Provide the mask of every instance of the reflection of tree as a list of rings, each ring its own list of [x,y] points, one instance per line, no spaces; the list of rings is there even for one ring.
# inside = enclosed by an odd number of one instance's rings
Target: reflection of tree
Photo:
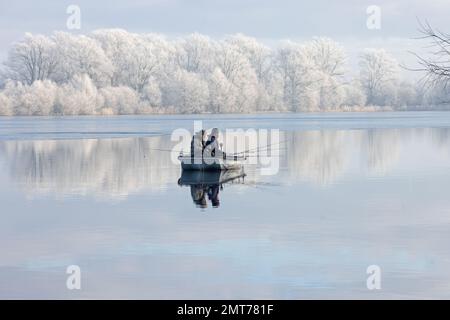
[[[437,129],[431,129],[431,138],[434,144],[444,152],[446,152],[449,156],[450,154],[450,128],[439,128]]]
[[[159,188],[175,181],[179,173],[179,168],[173,165],[170,158],[170,152],[159,151],[153,149],[167,149],[171,145],[169,138],[153,137],[155,138],[121,139],[107,139],[35,141],[9,141],[0,143],[0,151],[5,159],[11,174],[18,183],[34,191],[47,191],[77,194],[105,194],[113,196],[127,195],[142,188]]]
[[[352,142],[348,141],[349,135],[342,131],[333,131],[313,131],[295,132],[288,136],[289,142],[287,146],[287,164],[290,174],[300,178],[306,179],[318,184],[323,185],[332,184],[342,173],[345,167],[347,158],[350,156],[346,147]]]
[[[384,130],[369,130],[364,133],[362,141],[362,148],[367,160],[367,165],[369,172],[379,175],[385,175],[389,170],[399,159],[400,139],[401,138],[399,130],[395,129],[391,130],[382,129]]]
[[[342,175],[353,158],[358,157],[365,157],[364,164],[371,173],[384,175],[399,160],[401,138],[408,138],[411,131],[407,130],[374,129],[366,131],[355,130],[347,131],[335,131],[331,130],[296,132],[288,135],[289,143],[287,147],[287,165],[290,178],[304,179],[320,185],[328,185],[334,183]]]
[[[178,180],[180,171],[179,166],[171,162],[170,153],[159,149],[169,150],[171,145],[170,137],[152,137],[146,138],[67,140],[30,141],[0,141],[0,156],[13,180],[31,192],[53,192],[67,194],[85,194],[119,196],[125,196],[144,188],[159,189]],[[372,174],[386,175],[399,159],[401,146],[410,139],[422,138],[432,139],[433,143],[445,151],[449,151],[450,129],[444,128],[434,129],[383,129],[361,130],[327,130],[286,132],[282,134],[280,139],[288,143],[280,149],[280,165],[288,170],[281,170],[278,175],[268,178],[271,182],[280,183],[285,182],[292,183],[302,179],[318,185],[328,185],[336,182],[352,164],[362,164]],[[253,181],[259,183],[264,180],[257,167],[246,165],[247,184]]]

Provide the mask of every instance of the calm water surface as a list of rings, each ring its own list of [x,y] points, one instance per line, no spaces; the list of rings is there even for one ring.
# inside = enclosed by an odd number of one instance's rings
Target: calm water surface
[[[450,298],[450,113],[412,113],[275,115],[245,116],[190,116],[43,118],[0,118],[0,298],[201,298],[214,299],[277,298],[281,299],[328,298]],[[281,151],[280,168],[277,175],[262,176],[258,166],[245,166],[245,175],[220,186],[215,181],[231,177],[211,177],[212,183],[200,186],[190,183],[195,177],[182,177],[179,166],[170,161],[170,152],[156,150],[171,148],[170,134],[174,128],[193,129],[193,121],[201,119],[206,127],[235,128],[279,128],[287,142]],[[66,290],[66,268],[70,265],[79,265],[82,273],[82,290]],[[366,286],[366,268],[374,264],[380,266],[382,274],[381,290],[369,291]]]

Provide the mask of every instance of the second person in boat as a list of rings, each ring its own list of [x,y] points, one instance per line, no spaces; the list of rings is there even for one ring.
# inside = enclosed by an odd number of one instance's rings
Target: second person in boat
[[[191,141],[191,152],[190,150],[191,158],[191,163],[197,163],[201,164],[202,162],[203,151],[205,147],[205,143],[204,138],[205,134],[205,130],[200,130],[200,131],[194,134]]]
[[[213,128],[205,144],[203,155],[205,162],[209,162],[207,161],[214,162],[216,158],[217,159],[225,159],[226,157],[226,153],[221,150],[219,142],[219,131],[217,128]]]

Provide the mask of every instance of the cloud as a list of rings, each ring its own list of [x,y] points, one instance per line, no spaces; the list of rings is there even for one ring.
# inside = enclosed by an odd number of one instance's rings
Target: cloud
[[[417,36],[417,18],[429,20],[433,25],[443,30],[450,30],[450,21],[446,15],[450,10],[450,2],[443,0],[426,1],[422,0],[399,0],[394,2],[386,0],[376,1],[381,9],[382,26],[380,30],[367,30],[366,25],[366,8],[374,2],[370,0],[354,0],[338,1],[318,0],[314,1],[274,0],[226,0],[153,0],[149,1],[137,0],[95,1],[80,0],[76,3],[81,7],[82,19],[82,34],[100,28],[110,28],[117,27],[137,32],[160,32],[173,36],[194,32],[198,32],[217,37],[232,33],[240,32],[260,39],[264,39],[268,42],[285,38],[302,40],[316,36],[329,36],[336,40],[355,39],[355,44],[366,43],[370,44],[375,39],[408,39]],[[4,57],[12,42],[20,38],[25,32],[42,33],[50,33],[56,30],[64,30],[66,26],[66,8],[72,2],[44,0],[37,2],[18,0],[12,3],[0,2],[0,30],[7,30],[0,33],[0,59]],[[401,42],[397,46],[401,48]]]

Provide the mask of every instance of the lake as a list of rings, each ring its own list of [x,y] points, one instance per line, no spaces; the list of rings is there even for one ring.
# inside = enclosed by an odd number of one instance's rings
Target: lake
[[[0,118],[0,298],[28,298],[89,299],[93,298],[208,299],[413,298],[450,298],[450,112],[403,112],[399,113],[350,113],[251,115],[147,116],[40,118]],[[182,176],[180,166],[171,160],[171,132],[179,127],[193,131],[194,120],[202,120],[205,128],[279,129],[283,138],[278,171],[272,175],[263,175],[258,164],[244,166],[244,175],[216,182],[200,187]],[[81,290],[68,290],[66,268],[71,265],[79,266],[81,273]],[[379,266],[381,289],[369,290],[367,267]]]

